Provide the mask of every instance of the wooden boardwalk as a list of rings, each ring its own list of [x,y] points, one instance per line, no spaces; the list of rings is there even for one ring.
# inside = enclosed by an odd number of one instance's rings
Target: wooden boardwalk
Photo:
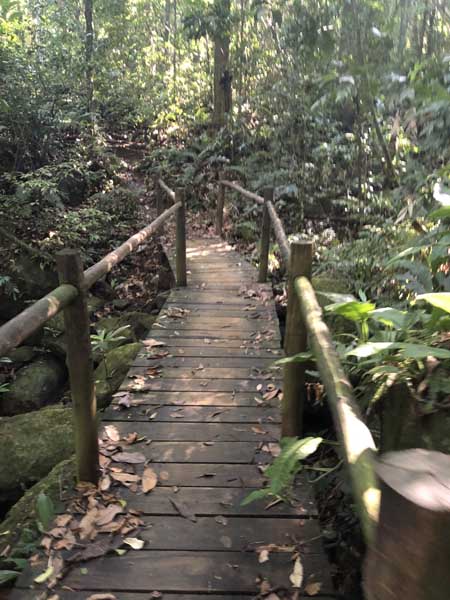
[[[136,432],[141,443],[133,444],[133,449],[143,453],[158,476],[158,486],[147,495],[123,488],[119,492],[131,508],[141,512],[144,525],[138,536],[146,542],[144,549],[121,556],[109,555],[86,563],[87,573],[77,567],[69,572],[58,593],[60,599],[82,600],[93,594],[111,593],[118,600],[148,600],[152,591],[162,592],[164,600],[199,600],[206,594],[218,600],[252,598],[272,587],[279,595],[269,599],[288,597],[308,598],[308,590],[321,599],[333,597],[329,567],[321,546],[320,531],[311,489],[305,482],[296,488],[297,501],[294,506],[267,501],[241,506],[241,502],[251,490],[264,485],[264,468],[276,454],[280,419],[278,390],[281,385],[280,374],[269,368],[274,360],[282,355],[277,317],[270,286],[256,283],[257,271],[221,240],[217,239],[189,241],[187,251],[189,287],[174,289],[123,384],[122,392],[130,392],[128,408],[119,407],[120,395],[104,415],[104,425],[115,425],[122,436]],[[289,580],[297,553],[304,568],[304,582],[296,596]],[[21,590],[15,592],[17,598],[38,598],[37,592]],[[268,560],[262,561],[261,548],[269,545]],[[139,475],[145,465],[132,465]]]

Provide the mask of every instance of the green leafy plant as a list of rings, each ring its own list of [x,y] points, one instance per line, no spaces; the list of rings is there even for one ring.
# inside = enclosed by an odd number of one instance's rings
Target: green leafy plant
[[[292,485],[296,475],[303,469],[302,461],[315,452],[322,441],[321,437],[309,437],[301,439],[286,437],[281,439],[281,453],[267,469],[265,473],[269,480],[269,484],[266,488],[253,491],[242,501],[242,505],[247,505],[253,501],[267,497],[284,498],[287,492]]]
[[[100,329],[97,333],[91,335],[91,344],[93,352],[101,352],[103,355],[111,349],[116,346],[118,342],[120,342],[126,339],[126,337],[120,334],[130,329],[130,325],[126,325],[113,330]]]

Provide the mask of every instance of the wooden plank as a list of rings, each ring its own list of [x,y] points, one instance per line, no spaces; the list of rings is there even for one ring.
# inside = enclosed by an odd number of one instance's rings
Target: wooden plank
[[[155,326],[158,327],[158,325],[167,329],[179,329],[177,330],[211,328],[212,332],[217,332],[223,329],[229,329],[233,331],[257,331],[269,329],[277,332],[278,322],[274,319],[267,316],[263,321],[258,319],[231,317],[213,317],[189,315],[181,319],[179,318],[160,318]]]
[[[122,557],[113,556],[88,562],[89,585],[94,589],[105,589],[109,591],[158,590],[162,592],[235,593],[258,593],[256,580],[260,576],[267,578],[273,586],[285,587],[288,582],[289,575],[292,571],[292,558],[290,554],[282,553],[273,553],[269,561],[260,565],[256,552],[219,552],[147,551],[131,552]],[[322,585],[322,592],[332,592],[332,585],[327,572],[329,568],[322,555],[312,554],[303,558],[304,582],[319,581]],[[86,585],[86,576],[77,568],[70,571],[64,581],[65,585],[76,589]]]
[[[260,442],[206,442],[187,442],[169,441],[159,442],[153,441],[149,445],[142,443],[134,444],[131,450],[144,454],[147,460],[164,463],[198,463],[205,464],[209,463],[248,464],[254,463],[261,464],[272,461],[272,455],[262,449],[266,446]],[[134,428],[141,435],[141,429],[138,424],[134,424]]]
[[[85,592],[78,592],[55,587],[53,591],[58,596],[58,600],[85,600],[91,595],[98,593],[97,590],[92,590],[85,588]],[[36,591],[20,589],[21,590],[13,590],[11,596],[8,596],[9,600],[37,600]],[[205,594],[187,594],[183,592],[180,594],[164,594],[163,600],[205,600]],[[154,590],[149,590],[146,592],[121,592],[120,597],[116,596],[117,600],[149,600],[149,593]],[[249,595],[243,595],[239,594],[232,596],[232,600],[251,600],[254,596],[253,594]],[[215,594],[212,600],[230,600],[230,596],[219,595]],[[321,595],[317,600],[335,600],[335,597]],[[305,596],[300,592],[299,600],[306,598],[311,599],[311,596]]]
[[[213,517],[197,517],[195,522],[180,516],[169,517],[165,516],[144,517],[144,525],[139,537],[146,542],[146,546],[152,550],[211,551],[211,552],[228,550],[237,552],[254,551],[264,545],[273,544],[280,546],[295,546],[301,548],[302,554],[319,553],[321,549],[321,535],[316,519],[274,518],[267,517],[245,518],[228,517],[217,520]],[[176,503],[176,494],[173,499]]]
[[[140,382],[136,383],[136,380],[125,380],[120,389],[122,390],[147,391],[205,391],[205,390],[217,392],[258,392],[261,386],[265,390],[270,381],[262,379],[249,380],[221,379],[212,380],[208,379],[148,379],[144,382]]]
[[[215,442],[276,441],[279,434],[279,429],[277,425],[267,423],[257,426],[245,423],[240,424],[220,423],[186,423],[142,422],[139,425],[139,434],[152,441],[186,441],[193,442],[197,441],[204,442],[214,441]],[[123,421],[114,421],[114,424],[123,436],[136,430],[136,426],[133,422]],[[105,425],[109,423],[104,421]]]
[[[162,406],[156,409],[154,405],[149,409],[142,406],[127,408],[111,404],[103,413],[103,420],[135,421],[149,421],[149,415],[157,410],[156,422],[209,422],[232,423],[252,423],[256,424],[268,422],[279,423],[281,419],[279,408],[273,408],[269,406],[237,407],[191,406],[180,407],[172,406]]]
[[[237,357],[233,356],[202,358],[182,355],[176,356],[169,356],[161,358],[157,356],[152,358],[150,354],[148,358],[144,358],[140,355],[133,361],[133,367],[151,367],[158,364],[165,368],[170,367],[198,368],[201,364],[205,368],[243,368],[245,367],[249,369],[253,367],[260,370],[268,370],[279,357],[268,358],[254,357],[245,355]]]
[[[148,392],[142,393],[136,392],[132,392],[130,401],[132,405],[137,406],[153,405],[196,406],[208,406],[212,407],[219,406],[261,406],[256,400],[262,401],[262,395],[259,393],[246,393],[238,392],[234,393],[226,392],[208,392],[203,389],[202,391],[190,392],[176,392],[170,391]],[[280,402],[276,399],[266,403],[273,406],[278,406]],[[116,402],[121,397],[116,396]]]
[[[281,375],[279,367],[271,369],[259,370],[255,367],[245,368],[214,367],[210,368],[206,367],[202,368],[195,367],[193,368],[180,366],[166,367],[164,364],[160,366],[160,376],[169,379],[215,379],[227,379],[242,380],[255,379],[269,381],[281,381]],[[149,371],[152,376],[155,367],[139,366],[133,366],[130,371],[128,377],[131,377],[135,375],[144,377]]]
[[[279,347],[280,336],[278,331],[268,328],[257,340],[257,336],[249,332],[222,330],[213,331],[206,329],[196,329],[179,331],[175,330],[155,329],[152,330],[152,338],[160,340],[168,344],[167,340],[176,341],[182,339],[184,344],[187,339],[208,340],[203,343],[218,344],[228,344],[229,341],[239,342],[241,345],[245,342],[253,345],[257,347]]]
[[[210,487],[259,488],[263,486],[266,480],[257,465],[239,464],[205,463],[193,463],[187,468],[185,463],[159,463],[153,462],[152,467],[158,475],[159,481],[166,486],[189,487],[201,487],[206,486]],[[136,472],[142,473],[142,465],[136,465]]]
[[[136,494],[122,487],[118,491],[119,496],[145,515],[177,515],[178,512],[171,500],[172,499],[186,506],[188,510],[200,516],[222,515],[233,516],[246,516],[287,517],[308,518],[317,516],[317,511],[314,500],[313,490],[307,483],[303,476],[299,476],[299,483],[294,492],[292,503],[274,503],[270,500],[261,500],[242,506],[242,501],[253,490],[240,487],[181,487],[177,488],[158,486],[148,495]],[[205,478],[205,486],[209,485]]]
[[[238,359],[245,358],[269,358],[273,360],[279,359],[283,356],[283,352],[279,346],[272,348],[249,347],[243,346],[236,347],[231,345],[222,346],[207,344],[201,340],[195,344],[188,345],[185,347],[179,347],[173,346],[172,341],[164,342],[164,346],[151,350],[146,350],[145,346],[137,356],[136,360],[145,357],[150,357],[154,354],[158,355],[161,350],[169,351],[170,355],[174,357],[182,356],[185,357],[229,357]]]

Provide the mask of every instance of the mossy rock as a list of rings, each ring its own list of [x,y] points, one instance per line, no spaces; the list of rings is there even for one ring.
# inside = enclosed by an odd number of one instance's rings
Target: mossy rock
[[[40,481],[27,490],[24,494],[8,512],[4,520],[0,525],[0,531],[1,541],[0,550],[11,544],[15,549],[15,555],[20,554],[20,546],[30,543],[33,539],[37,540],[42,536],[37,527],[36,501],[41,492],[50,499],[56,511],[63,500],[66,491],[72,490],[76,482],[76,475],[75,458],[73,456],[60,462]]]
[[[78,206],[86,200],[89,194],[89,182],[87,174],[76,168],[72,168],[62,176],[58,184],[58,189],[65,205],[73,207]]]
[[[15,367],[24,365],[30,362],[34,359],[36,355],[36,351],[34,347],[28,346],[21,346],[14,349],[9,353],[8,357],[12,362]]]
[[[64,385],[67,379],[67,371],[63,362],[50,355],[45,355],[40,357],[18,370],[14,380],[10,384],[9,391],[1,396],[0,403],[0,414],[8,416],[21,414],[35,410],[58,401]]]
[[[58,406],[52,406],[30,413],[9,417],[0,417],[0,498],[5,501],[10,498],[18,498],[23,490],[33,485],[47,475],[56,464],[62,460],[70,458],[74,451],[74,441],[71,409]]]
[[[143,312],[132,311],[128,312],[125,312],[118,316],[110,316],[100,319],[96,324],[97,331],[104,330],[110,332],[118,329],[118,328],[128,326],[128,329],[120,332],[120,336],[126,338],[121,342],[115,345],[117,346],[136,341],[142,338],[152,327],[156,317]]]
[[[95,371],[96,393],[98,408],[104,408],[112,396],[119,388],[127,373],[132,362],[142,346],[140,343],[131,343],[116,348],[108,352]]]

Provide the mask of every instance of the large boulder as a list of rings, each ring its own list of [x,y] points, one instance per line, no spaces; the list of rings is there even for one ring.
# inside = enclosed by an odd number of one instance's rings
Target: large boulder
[[[8,416],[29,412],[58,401],[67,377],[67,373],[64,363],[51,355],[43,355],[18,370],[14,380],[10,383],[9,390],[0,398],[0,414]]]
[[[58,406],[52,406],[30,413],[9,417],[0,417],[0,501],[5,502],[18,499],[22,495],[23,491],[46,476],[57,463],[70,457],[74,451],[74,441],[71,409]]]
[[[20,555],[20,550],[23,546],[24,555],[28,556],[27,549],[30,543],[34,542],[42,536],[37,526],[37,516],[36,511],[37,499],[40,494],[45,494],[51,501],[57,511],[65,492],[72,490],[75,483],[75,464],[74,455],[72,457],[61,461],[40,481],[27,490],[23,496],[16,502],[8,512],[4,520],[0,525],[0,551],[10,544],[15,547],[15,556]]]
[[[108,352],[95,371],[96,392],[98,408],[104,408],[112,396],[119,388],[127,373],[132,362],[142,346],[140,343],[131,343],[116,348]]]

